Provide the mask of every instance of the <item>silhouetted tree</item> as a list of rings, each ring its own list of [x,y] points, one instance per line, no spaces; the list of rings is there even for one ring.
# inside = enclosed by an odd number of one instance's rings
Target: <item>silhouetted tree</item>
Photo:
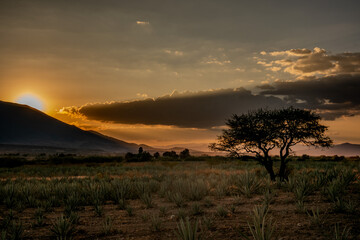
[[[176,158],[178,158],[178,156],[176,152],[174,151],[167,151],[163,153],[163,157]]]
[[[151,154],[149,152],[143,151],[140,155],[140,152],[137,157],[138,157],[138,161],[150,161],[152,158]]]
[[[272,181],[277,176],[284,181],[286,170],[286,165],[289,160],[287,158],[291,152],[291,148],[295,145],[301,143],[310,146],[330,147],[333,141],[328,137],[324,135],[327,127],[320,124],[321,117],[310,111],[289,107],[289,108],[274,110],[268,110],[260,109],[255,111],[251,111],[246,114],[234,115],[225,123],[230,129],[223,130],[223,134],[218,137],[218,142],[209,145],[210,149],[216,151],[225,151],[229,152],[231,156],[239,156],[246,153],[250,153],[255,155],[258,162],[266,168]],[[276,176],[273,169],[273,160],[269,152],[274,149],[278,149],[281,163],[279,171]]]
[[[158,159],[160,156],[159,152],[155,152],[153,156],[154,156],[155,159]]]
[[[310,159],[310,156],[306,154],[303,154],[302,156],[298,158],[298,161],[306,161]]]
[[[125,156],[125,160],[129,162],[131,162],[136,161],[137,157],[137,155],[130,152],[127,152]]]
[[[142,154],[144,150],[143,149],[142,147],[139,147],[138,152],[138,154]]]
[[[185,149],[181,152],[180,152],[179,156],[182,160],[183,159],[190,157],[190,154],[189,149]]]

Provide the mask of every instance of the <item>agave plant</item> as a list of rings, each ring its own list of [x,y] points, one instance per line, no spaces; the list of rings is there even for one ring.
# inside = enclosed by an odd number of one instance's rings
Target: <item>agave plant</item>
[[[67,218],[62,215],[54,222],[50,230],[52,231],[55,236],[56,240],[72,240],[75,232],[75,227],[71,221]]]
[[[251,225],[248,221],[248,225],[252,236],[254,240],[273,240],[278,238],[275,234],[275,229],[274,224],[272,221],[272,219],[267,216],[268,212],[268,207],[265,205],[261,205],[259,206],[255,206],[253,210],[253,221]],[[242,237],[246,239],[250,239],[247,237],[241,233]]]
[[[198,229],[198,222],[197,220],[193,223],[192,224],[187,216],[185,223],[183,219],[180,219],[179,223],[177,225],[177,229],[178,231],[176,233],[178,239],[183,240],[200,240],[202,239],[202,235],[201,231],[199,234]]]

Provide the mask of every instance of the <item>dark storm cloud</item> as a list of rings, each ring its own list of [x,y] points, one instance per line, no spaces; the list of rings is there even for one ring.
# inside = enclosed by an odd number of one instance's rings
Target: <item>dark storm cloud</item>
[[[60,110],[60,113],[84,117],[88,119],[93,120],[126,124],[166,125],[172,125],[180,127],[201,128],[209,128],[224,125],[225,119],[236,113],[238,114],[262,107],[277,108],[285,106],[285,103],[280,99],[276,97],[269,97],[258,95],[254,95],[249,91],[242,88],[230,89],[205,91],[194,93],[180,93],[174,92],[173,94],[153,99],[149,99],[125,102],[115,102],[100,104],[90,104],[79,107],[66,107]]]
[[[313,79],[307,80],[302,80],[291,82],[277,82],[272,85],[273,89],[267,89],[261,92],[262,95],[266,95],[285,96],[284,100],[293,105],[300,107],[317,110],[325,119],[332,120],[341,116],[350,116],[360,114],[360,74],[351,75],[347,74],[348,75],[337,75]]]

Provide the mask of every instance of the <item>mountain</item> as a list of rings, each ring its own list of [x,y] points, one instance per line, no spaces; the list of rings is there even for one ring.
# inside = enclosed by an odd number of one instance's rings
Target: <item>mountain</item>
[[[323,155],[330,156],[336,155],[341,156],[360,156],[360,144],[343,143],[343,144],[334,145],[332,148],[325,149],[315,148],[306,148],[295,150],[296,155],[300,156],[303,154],[311,155],[312,156],[319,156]]]
[[[17,146],[20,148],[28,148],[32,146],[35,148],[44,147],[73,150],[116,152],[118,153],[137,152],[139,145],[129,143],[113,138],[109,137],[93,131],[86,131],[72,125],[67,124],[54,118],[49,116],[42,112],[26,105],[17,104],[8,102],[0,101],[0,149],[7,148],[13,148]]]

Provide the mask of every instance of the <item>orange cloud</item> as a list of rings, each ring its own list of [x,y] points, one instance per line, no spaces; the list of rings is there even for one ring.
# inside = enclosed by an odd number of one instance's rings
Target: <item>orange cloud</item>
[[[341,74],[356,74],[360,73],[360,53],[348,53],[330,54],[324,49],[316,47],[312,50],[308,49],[293,49],[282,51],[269,52],[267,55],[274,57],[281,58],[279,59],[266,61],[265,59],[256,62],[268,68],[265,69],[276,72],[281,71],[297,76],[298,79],[303,79],[315,76],[327,76]]]

